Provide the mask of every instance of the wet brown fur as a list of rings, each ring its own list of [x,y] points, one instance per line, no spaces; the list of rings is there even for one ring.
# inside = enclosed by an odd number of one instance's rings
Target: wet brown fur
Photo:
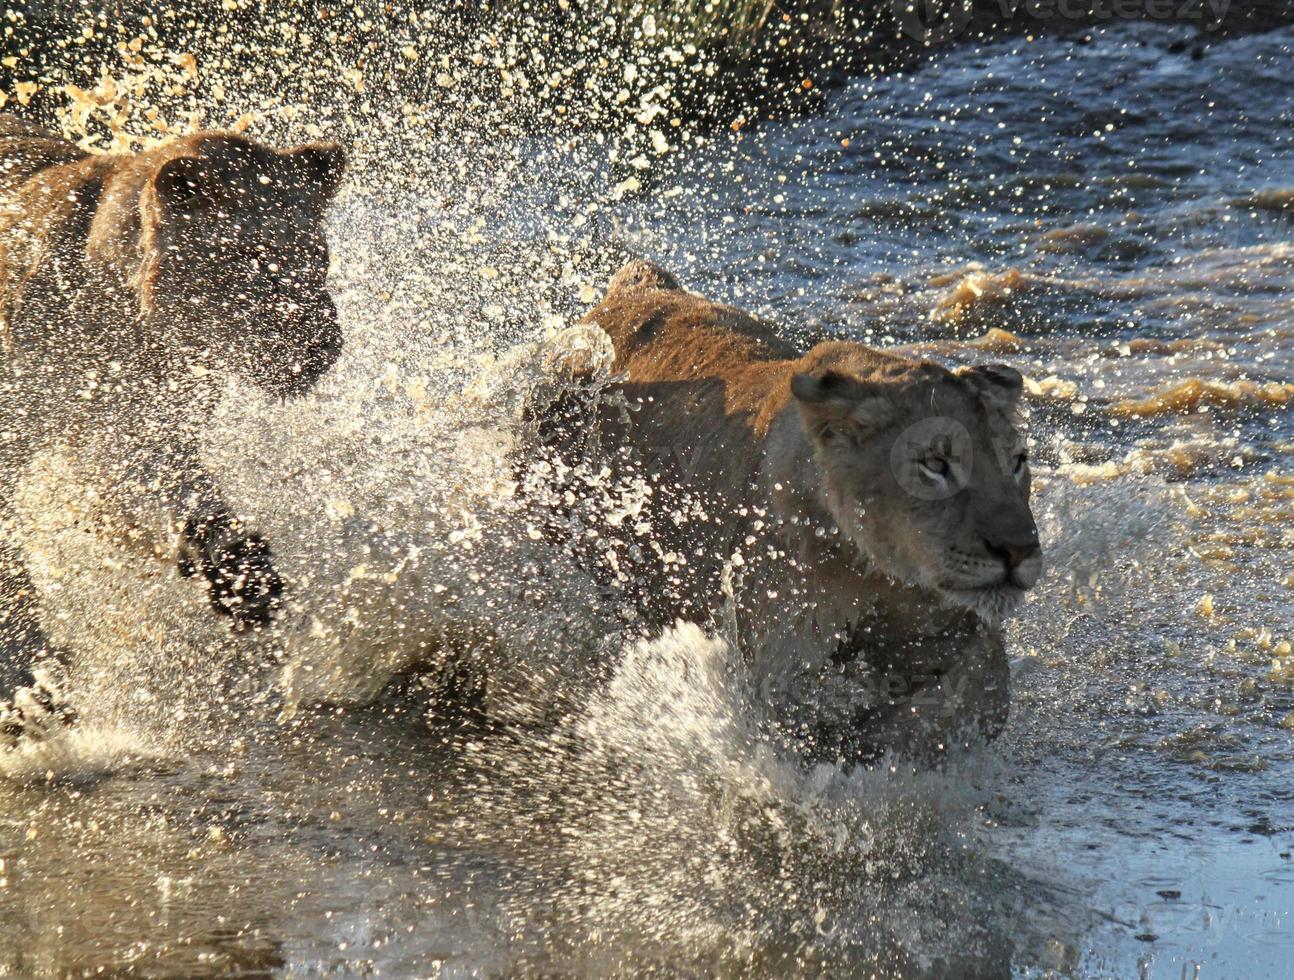
[[[940,595],[933,579],[948,547],[973,548],[962,539],[987,532],[1037,539],[1023,489],[1002,474],[995,447],[1020,439],[1014,423],[1020,376],[1002,366],[953,372],[934,362],[907,359],[849,342],[826,342],[802,354],[751,315],[683,290],[671,274],[645,262],[632,262],[613,277],[606,296],[584,318],[607,332],[615,348],[613,371],[630,412],[602,411],[593,427],[613,473],[638,476],[651,490],[643,517],[650,525],[649,540],[626,541],[618,548],[622,567],[635,551],[644,555],[629,575],[641,621],[650,632],[676,620],[710,621],[727,605],[748,656],[772,676],[792,660],[845,664],[861,656],[878,672],[896,673],[934,696],[935,707],[859,705],[856,743],[922,751],[948,740],[962,721],[993,736],[1006,718],[1007,672],[999,625]],[[924,517],[919,507],[909,507],[913,527],[929,519],[929,532],[914,542],[907,524],[870,530],[863,545],[849,510],[857,500],[877,504],[904,496],[883,463],[857,463],[873,431],[900,429],[935,414],[963,421],[979,449],[975,491],[960,518]],[[805,400],[792,393],[830,383],[840,395]],[[564,439],[584,439],[582,423],[567,428]]]
[[[231,602],[258,575],[265,588],[279,588],[265,548],[230,515],[196,451],[198,435],[229,374],[241,374],[275,395],[304,391],[332,364],[341,348],[340,326],[326,288],[328,257],[323,230],[324,211],[338,187],[344,162],[340,147],[322,142],[278,150],[235,133],[199,132],[135,154],[94,154],[12,115],[0,115],[0,523],[6,518],[14,485],[34,453],[57,442],[96,473],[105,500],[118,492],[151,497],[185,535],[191,558]],[[0,649],[12,657],[18,648],[40,655],[24,572],[12,554],[0,554]]]

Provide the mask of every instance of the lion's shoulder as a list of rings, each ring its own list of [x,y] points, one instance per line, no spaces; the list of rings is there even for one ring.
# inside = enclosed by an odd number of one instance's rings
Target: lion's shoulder
[[[617,370],[631,369],[642,380],[676,380],[721,374],[747,365],[794,358],[798,351],[780,338],[772,326],[737,308],[712,301],[682,288],[671,274],[648,262],[632,261],[615,274],[603,299],[584,319],[601,327],[611,338],[617,353]]]
[[[52,167],[62,167],[85,159],[88,155],[85,151],[54,133],[9,114],[0,114],[0,197],[6,196],[22,186],[35,175]]]

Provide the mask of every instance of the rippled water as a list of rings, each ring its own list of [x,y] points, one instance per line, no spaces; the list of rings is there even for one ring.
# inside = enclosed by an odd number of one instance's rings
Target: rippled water
[[[1294,962],[1294,562],[1294,151],[1294,33],[1221,42],[1195,61],[1166,31],[1129,26],[1080,45],[1052,38],[957,50],[916,75],[855,83],[812,120],[747,125],[699,147],[684,144],[643,172],[612,160],[592,133],[570,145],[519,144],[498,181],[427,156],[425,190],[397,191],[358,178],[333,219],[338,293],[351,347],[317,397],[270,406],[236,392],[213,429],[209,457],[231,496],[263,527],[297,596],[267,653],[206,620],[204,601],[152,554],[93,532],[67,461],[41,459],[28,479],[26,544],[62,639],[78,651],[86,720],[75,735],[0,761],[13,780],[0,791],[0,961],[11,975],[136,971],[143,975],[839,974],[870,970],[882,975],[1279,976]],[[840,335],[962,359],[1010,359],[1030,377],[1037,502],[1051,570],[1012,628],[1014,715],[1000,743],[933,774],[807,766],[760,736],[760,707],[723,641],[686,627],[622,654],[615,675],[558,732],[493,735],[457,718],[425,721],[426,697],[408,688],[363,707],[387,679],[457,630],[490,666],[524,648],[518,700],[540,703],[585,636],[609,632],[594,589],[533,545],[508,489],[518,407],[539,359],[522,344],[580,311],[625,252],[651,255],[703,293],[761,311],[799,340]]]

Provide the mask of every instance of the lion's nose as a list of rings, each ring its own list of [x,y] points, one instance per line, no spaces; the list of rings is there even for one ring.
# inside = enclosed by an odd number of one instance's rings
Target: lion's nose
[[[1003,562],[1008,578],[1018,586],[1025,589],[1031,588],[1036,582],[1041,570],[1041,551],[1037,536],[1032,535],[1025,539],[1013,541],[994,541],[986,539],[985,544],[988,551]]]
[[[1016,545],[990,546],[1004,561],[1010,569],[1014,569],[1039,552],[1039,546],[1035,543],[1030,544]]]

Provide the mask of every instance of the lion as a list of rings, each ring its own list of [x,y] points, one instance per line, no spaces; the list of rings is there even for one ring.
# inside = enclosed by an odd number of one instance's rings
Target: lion
[[[232,132],[199,132],[135,154],[93,154],[39,127],[7,115],[0,116],[0,429],[0,518],[6,517],[17,476],[37,451],[55,443],[102,464],[105,493],[144,493],[181,532],[180,571],[206,577],[212,606],[241,631],[267,625],[283,591],[266,543],[233,514],[199,460],[197,435],[232,375],[242,376],[273,397],[292,397],[310,390],[339,357],[343,334],[325,282],[330,262],[323,217],[341,182],[345,153],[334,143],[314,143],[278,150]],[[15,554],[0,554],[0,643],[10,681],[48,653],[32,610],[31,587]],[[28,709],[49,705],[48,691],[23,692]],[[11,712],[6,723],[11,728],[23,720]]]
[[[542,438],[561,454],[597,447],[594,468],[606,466],[620,484],[642,487],[638,527],[615,544],[615,564],[644,632],[658,631],[679,620],[716,624],[732,632],[783,727],[817,758],[868,759],[888,750],[928,758],[974,737],[991,740],[1002,730],[1009,708],[1009,674],[1001,625],[1042,573],[1041,548],[1031,507],[1028,453],[1019,418],[1023,376],[1001,363],[955,369],[842,341],[823,342],[802,354],[751,315],[683,290],[672,274],[637,260],[615,274],[606,295],[581,322],[604,330],[613,345],[617,400],[567,400],[538,421]]]

